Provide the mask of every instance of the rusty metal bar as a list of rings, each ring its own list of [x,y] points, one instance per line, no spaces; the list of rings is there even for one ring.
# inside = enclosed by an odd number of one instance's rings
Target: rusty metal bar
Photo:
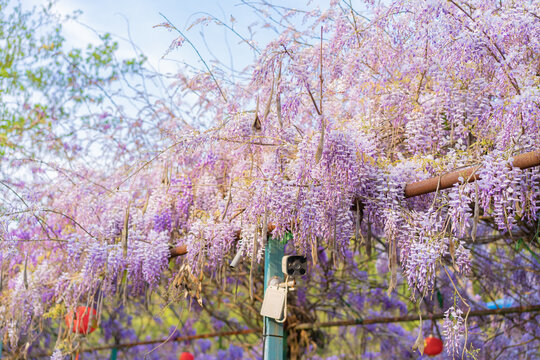
[[[460,181],[459,178],[462,177],[465,182],[472,182],[479,179],[479,176],[475,173],[480,169],[480,165],[478,165],[455,171],[436,177],[408,184],[405,187],[405,197],[408,198],[417,196],[449,188]],[[537,166],[540,166],[540,151],[534,151],[515,156],[514,159],[513,166],[525,169]]]
[[[218,332],[203,334],[170,338],[143,341],[130,343],[107,345],[89,348],[81,349],[79,353],[98,351],[113,349],[128,348],[146,345],[159,344],[169,342],[182,342],[200,339],[218,337],[223,337],[239,335],[246,335],[258,333],[262,333],[260,329],[245,329],[234,331]],[[36,357],[50,357],[53,353],[44,353],[33,355]]]
[[[169,341],[176,342],[182,342],[200,339],[210,338],[217,337],[224,337],[238,335],[246,335],[255,333],[259,333],[262,331],[259,329],[246,329],[242,330],[222,332],[218,332],[203,334],[187,336],[179,337],[168,339],[164,339],[150,340],[138,342],[106,346],[98,347],[90,349],[85,349],[84,352],[93,351],[106,350],[114,347],[119,348],[127,348],[134,347],[142,345],[149,345],[167,342]]]
[[[317,323],[305,323],[295,326],[294,329],[298,330],[302,330],[314,328],[318,328],[342,326],[349,326],[362,325],[377,324],[392,323],[417,321],[421,318],[417,315],[405,315],[407,316],[386,317],[382,317],[367,319],[354,319],[348,320]],[[531,305],[529,306],[523,306],[507,308],[470,311],[468,317],[475,317],[491,315],[506,315],[518,313],[540,312],[540,305]],[[440,313],[436,314],[423,314],[421,319],[441,319],[445,317],[444,313]]]
[[[180,342],[206,338],[231,336],[240,335],[257,334],[261,332],[261,329],[245,329],[236,331],[218,332],[173,338],[152,340],[122,344],[108,345],[97,347],[82,349],[81,352],[87,352],[105,350],[116,348],[125,348],[169,342]],[[302,330],[316,328],[321,328],[345,326],[352,326],[406,322],[414,322],[421,318],[417,315],[404,315],[406,316],[386,317],[378,317],[366,319],[354,319],[338,321],[316,323],[302,323],[293,327],[294,330]],[[524,306],[496,309],[476,310],[470,311],[467,318],[494,315],[504,316],[514,314],[540,312],[540,305],[528,305]],[[436,314],[423,314],[421,319],[431,319],[436,320],[444,318],[444,313],[438,313]],[[38,354],[33,356],[40,357],[51,356],[51,352],[47,354]]]

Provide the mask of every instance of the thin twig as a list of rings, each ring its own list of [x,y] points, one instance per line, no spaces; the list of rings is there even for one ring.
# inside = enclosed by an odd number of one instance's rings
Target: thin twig
[[[177,31],[184,39],[194,50],[195,51],[199,58],[203,63],[216,85],[221,95],[225,101],[225,102],[229,102],[228,101],[217,80],[204,59],[201,55],[198,50],[195,46],[189,39],[188,37],[184,35],[182,31],[181,31],[175,26],[172,23],[166,16],[161,13],[159,13],[167,22],[171,28]]]

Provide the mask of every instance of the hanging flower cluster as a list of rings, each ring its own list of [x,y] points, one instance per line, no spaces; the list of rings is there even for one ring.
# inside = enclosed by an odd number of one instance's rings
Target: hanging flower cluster
[[[446,352],[450,355],[459,354],[460,350],[462,346],[461,344],[463,339],[464,325],[463,313],[458,307],[457,309],[452,306],[445,313],[445,317],[443,325],[443,334],[445,338]]]
[[[161,135],[169,146],[157,154],[152,147],[136,167],[103,168],[57,171],[53,180],[2,187],[10,204],[0,219],[0,289],[0,337],[6,337],[13,352],[38,339],[40,326],[49,326],[56,308],[69,311],[82,303],[99,309],[156,293],[170,300],[179,294],[207,309],[201,286],[206,278],[219,279],[223,294],[216,287],[212,296],[231,298],[225,288],[239,279],[224,274],[228,260],[237,252],[250,261],[251,276],[263,258],[266,238],[289,238],[288,251],[306,255],[318,273],[311,278],[332,294],[323,294],[336,305],[323,310],[331,317],[337,317],[336,308],[362,312],[368,306],[405,312],[407,306],[390,291],[385,297],[380,287],[365,289],[370,295],[350,295],[355,289],[333,279],[347,263],[360,266],[357,258],[376,249],[378,270],[391,276],[387,288],[395,290],[400,280],[407,283],[410,298],[450,297],[452,291],[474,292],[475,287],[455,288],[477,274],[503,274],[512,262],[492,265],[482,259],[491,257],[511,258],[505,250],[490,246],[488,237],[536,230],[540,205],[540,170],[514,168],[513,157],[518,153],[540,149],[538,58],[540,34],[534,1],[521,3],[474,0],[462,7],[459,2],[436,0],[425,2],[409,0],[389,2],[365,2],[369,21],[336,0],[328,10],[303,13],[303,28],[289,27],[263,49],[249,68],[249,80],[229,85],[217,74],[178,75],[175,85],[179,100],[197,95],[186,112],[200,116],[187,126],[164,102],[155,103],[161,114],[169,114]],[[477,166],[475,183],[463,178],[451,189],[406,200],[404,185],[467,166]],[[444,335],[449,355],[459,352],[465,322],[460,309],[446,309]],[[534,301],[538,275],[507,271],[521,277],[519,289],[532,294],[522,301]],[[170,261],[171,247],[186,246],[187,254],[176,265]],[[372,279],[359,269],[346,269],[351,279]],[[532,243],[528,248],[524,261],[537,270]],[[509,288],[502,278],[493,280],[492,288],[502,291]],[[310,294],[299,292],[298,301],[308,304]],[[242,357],[239,349],[230,349],[231,357]],[[468,294],[469,299],[483,300],[478,294]],[[284,20],[295,14],[282,14]],[[63,356],[57,348],[54,357]]]

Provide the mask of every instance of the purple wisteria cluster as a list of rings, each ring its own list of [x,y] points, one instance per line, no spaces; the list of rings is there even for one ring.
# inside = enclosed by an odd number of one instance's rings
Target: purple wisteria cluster
[[[478,182],[478,187],[481,194],[481,199],[480,203],[485,213],[489,213],[493,215],[494,220],[499,230],[504,231],[511,231],[516,224],[516,219],[524,216],[524,213],[528,211],[527,207],[521,207],[532,201],[534,202],[536,195],[532,195],[531,198],[521,198],[521,185],[523,173],[519,168],[512,167],[512,158],[505,161],[503,157],[495,153],[484,157],[481,170],[479,172],[480,179]],[[535,217],[534,212],[531,216]]]
[[[443,335],[445,336],[446,344],[446,352],[451,356],[455,355],[459,355],[462,345],[464,329],[465,325],[464,326],[463,312],[458,307],[457,309],[453,306],[445,311],[445,316],[443,326]]]
[[[268,238],[287,239],[286,253],[307,255],[311,269],[291,301],[290,323],[404,315],[417,309],[424,314],[445,313],[442,336],[448,356],[460,354],[464,346],[493,352],[516,348],[519,354],[532,354],[540,336],[535,315],[515,314],[517,325],[507,329],[502,340],[500,326],[487,324],[481,319],[466,319],[480,334],[485,328],[494,334],[492,338],[464,337],[465,319],[450,299],[458,298],[475,311],[501,298],[511,298],[515,305],[538,305],[540,169],[518,169],[514,159],[521,153],[540,150],[539,81],[540,26],[537,1],[365,1],[362,14],[349,2],[333,1],[329,9],[297,11],[262,3],[259,15],[280,35],[259,49],[256,41],[242,39],[258,55],[242,75],[226,80],[227,72],[205,67],[204,73],[181,72],[174,80],[174,98],[145,103],[140,112],[149,118],[132,120],[129,126],[149,133],[136,141],[140,151],[129,151],[133,144],[124,140],[124,130],[116,133],[123,154],[111,167],[67,157],[20,160],[23,155],[2,151],[0,195],[0,338],[14,359],[29,349],[37,354],[57,339],[53,359],[71,355],[81,338],[59,329],[66,312],[82,305],[97,308],[107,342],[122,334],[135,342],[145,336],[120,327],[136,327],[125,317],[114,318],[114,312],[138,311],[143,316],[171,307],[174,314],[156,316],[155,323],[167,323],[172,318],[185,325],[183,335],[205,330],[240,329],[239,319],[252,326],[260,326],[257,307],[262,295],[260,267]],[[312,329],[297,337],[297,349],[321,353],[338,347],[374,357],[393,352],[411,358],[415,334],[408,326],[378,324],[326,333],[335,341],[352,341],[345,346],[322,347],[321,331]],[[470,180],[463,177],[450,189],[406,199],[406,184],[474,166]],[[227,350],[211,346],[219,358],[237,359],[247,355],[247,349],[232,345]],[[238,251],[246,259],[235,273],[225,266]],[[203,358],[215,357],[203,342],[189,345]],[[216,321],[196,327],[187,314]],[[187,253],[171,261],[171,248],[185,246]],[[84,150],[76,141],[65,148],[70,154]],[[183,305],[190,311],[180,312],[171,302],[181,299]],[[155,358],[164,355],[148,347],[144,349]],[[151,122],[159,118],[159,136]],[[226,26],[241,37],[242,29]],[[202,24],[218,21],[210,16]],[[57,126],[51,113],[51,128]],[[160,333],[159,324],[150,330]]]

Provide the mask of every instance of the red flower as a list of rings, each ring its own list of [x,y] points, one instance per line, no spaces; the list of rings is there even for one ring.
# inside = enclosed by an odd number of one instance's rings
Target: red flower
[[[65,318],[65,322],[67,327],[72,329],[73,332],[86,335],[91,333],[96,330],[97,326],[97,313],[95,309],[82,306],[76,308],[75,318],[72,310],[67,314]]]
[[[426,338],[425,337],[424,346],[424,354],[431,356],[437,355],[441,353],[443,349],[443,343],[440,339],[435,337],[430,336]]]
[[[190,353],[188,352],[184,352],[180,354],[179,360],[194,360],[194,356]]]

